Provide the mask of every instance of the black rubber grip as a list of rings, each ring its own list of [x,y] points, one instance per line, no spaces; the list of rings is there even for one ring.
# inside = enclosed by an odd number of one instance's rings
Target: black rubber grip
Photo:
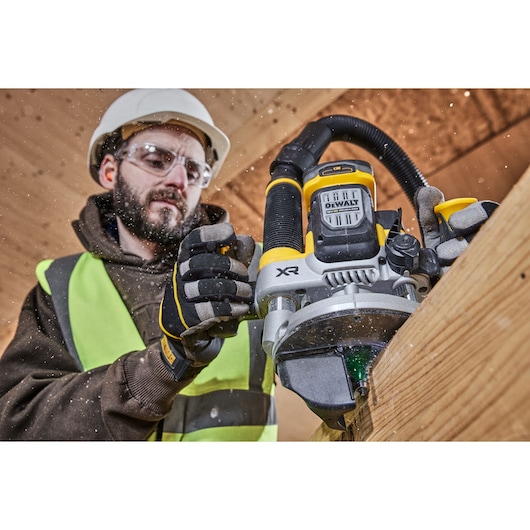
[[[300,189],[295,183],[281,182],[270,187],[266,199],[264,222],[263,249],[267,251],[274,248],[287,247],[303,253],[302,214],[302,199]]]

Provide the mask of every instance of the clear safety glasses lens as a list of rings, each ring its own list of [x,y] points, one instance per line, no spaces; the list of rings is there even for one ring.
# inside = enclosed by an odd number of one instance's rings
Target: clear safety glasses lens
[[[177,154],[170,150],[151,143],[135,143],[127,145],[124,151],[118,154],[118,158],[126,160],[132,164],[158,177],[162,178],[168,175],[173,168],[178,164],[184,166],[186,170],[188,179],[188,184],[205,188],[209,185],[211,178],[211,167],[206,163]]]

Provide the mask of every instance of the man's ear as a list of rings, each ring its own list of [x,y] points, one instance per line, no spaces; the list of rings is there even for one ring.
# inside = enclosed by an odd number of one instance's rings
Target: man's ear
[[[114,189],[116,176],[118,171],[118,162],[113,155],[107,154],[103,159],[100,166],[99,171],[99,181],[102,187],[108,190]]]

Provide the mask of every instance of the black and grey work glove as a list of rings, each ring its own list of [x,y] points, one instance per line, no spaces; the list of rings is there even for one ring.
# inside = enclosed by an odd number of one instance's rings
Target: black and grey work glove
[[[442,192],[437,188],[431,186],[420,188],[415,195],[414,200],[418,216],[418,220],[423,240],[424,246],[436,250],[441,267],[448,267],[460,256],[479,229],[489,218],[499,204],[493,201],[479,201],[473,202],[461,210],[456,211],[446,220],[435,213],[435,207],[442,204],[445,200]]]
[[[163,356],[178,377],[178,373],[187,365],[203,368],[218,355],[225,338],[236,335],[239,322],[253,312],[253,288],[249,281],[249,267],[256,249],[255,241],[249,236],[236,236],[231,223],[202,226],[192,231],[182,241],[171,281],[167,285],[160,309],[160,326],[164,335],[162,341]]]

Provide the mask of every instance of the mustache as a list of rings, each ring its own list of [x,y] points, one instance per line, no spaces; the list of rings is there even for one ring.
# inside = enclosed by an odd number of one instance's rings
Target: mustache
[[[187,205],[186,201],[179,190],[168,189],[166,190],[153,190],[148,193],[145,200],[146,204],[155,201],[165,201],[174,203],[176,207],[184,213],[187,211]]]

